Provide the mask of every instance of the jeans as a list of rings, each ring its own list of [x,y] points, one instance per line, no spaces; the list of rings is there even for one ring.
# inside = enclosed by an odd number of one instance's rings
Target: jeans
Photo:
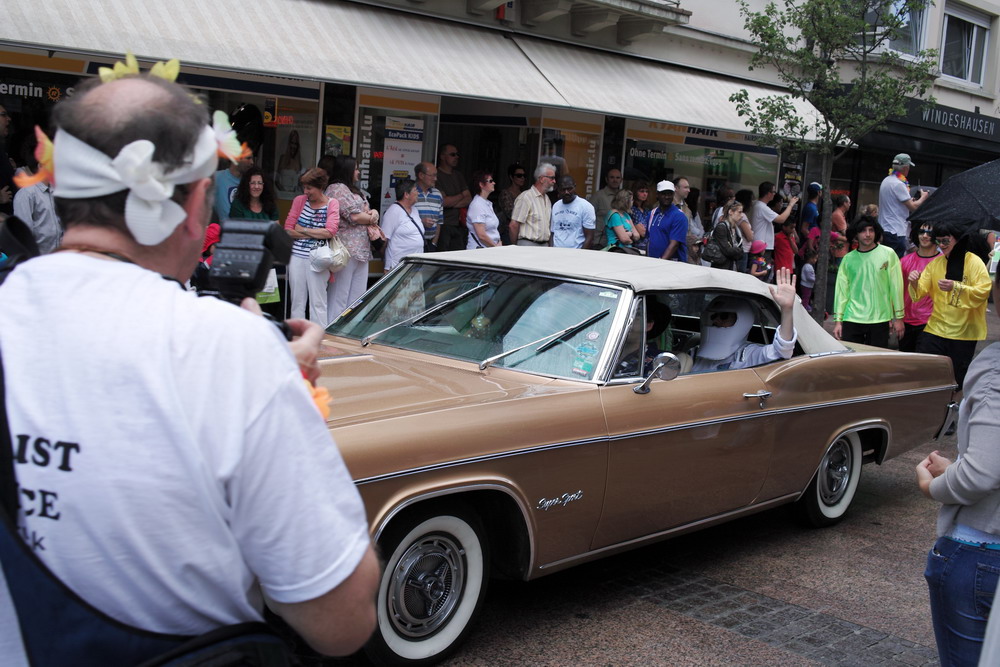
[[[905,236],[899,236],[883,230],[882,244],[892,248],[896,253],[899,258],[901,258],[906,254],[907,244],[907,240]]]
[[[942,667],[976,667],[978,660],[1000,572],[1000,551],[965,544],[943,537],[938,539],[928,556],[925,577],[928,583],[933,626]]]

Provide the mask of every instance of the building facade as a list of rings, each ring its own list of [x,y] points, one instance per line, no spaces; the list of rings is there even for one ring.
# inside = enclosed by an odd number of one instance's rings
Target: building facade
[[[6,151],[20,163],[30,154],[34,124],[46,125],[50,106],[71,93],[76,82],[132,51],[143,65],[176,56],[183,64],[180,81],[206,97],[211,107],[228,111],[257,150],[257,160],[271,176],[286,207],[297,190],[297,175],[325,153],[351,153],[360,159],[363,185],[375,202],[390,203],[393,183],[422,159],[434,160],[440,143],[456,145],[463,174],[486,168],[505,187],[507,167],[517,162],[529,170],[548,157],[575,176],[581,195],[597,190],[609,169],[622,169],[627,185],[683,176],[702,192],[702,216],[713,206],[712,194],[720,184],[754,189],[762,181],[813,181],[815,170],[808,157],[783,161],[774,149],[757,145],[728,98],[743,87],[754,97],[782,92],[775,72],[746,69],[752,51],[736,4],[723,0],[412,0],[349,1],[260,0],[252,5],[233,1],[140,3],[136,11],[118,11],[118,5],[55,0],[42,6],[28,0],[11,0],[0,28],[0,101],[15,118]],[[835,164],[833,189],[853,193],[856,203],[870,200],[894,153],[909,152],[917,164],[914,183],[936,186],[951,174],[1000,156],[998,114],[997,3],[979,1],[961,4],[947,0],[911,18],[909,35],[894,46],[903,53],[928,47],[941,49],[941,72],[933,91],[938,103],[893,120],[885,131],[857,140],[858,148]],[[796,102],[802,114],[812,113],[810,105]],[[752,0],[751,7],[764,8],[764,0]]]

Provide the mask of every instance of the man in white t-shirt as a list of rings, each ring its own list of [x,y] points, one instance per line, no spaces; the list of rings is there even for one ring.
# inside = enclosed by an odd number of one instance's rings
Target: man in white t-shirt
[[[758,199],[754,204],[751,212],[750,219],[754,240],[761,240],[765,242],[765,257],[768,262],[772,261],[773,257],[775,226],[781,226],[789,216],[799,199],[797,196],[792,196],[781,214],[776,213],[768,205],[777,193],[775,184],[771,182],[764,182],[759,185],[758,194]]]
[[[567,174],[559,178],[558,191],[560,198],[552,207],[550,244],[554,247],[577,248],[590,248],[596,223],[595,208],[591,203],[576,194],[574,179]]]
[[[102,84],[95,77],[54,110],[56,205],[66,229],[61,251],[20,263],[0,287],[0,334],[19,507],[15,517],[20,537],[53,574],[84,601],[112,619],[142,631],[193,637],[224,626],[261,620],[264,601],[321,654],[348,654],[358,649],[372,631],[378,570],[360,497],[301,375],[318,376],[315,360],[322,329],[301,320],[289,323],[299,336],[289,347],[272,324],[251,313],[253,298],[244,301],[244,308],[186,291],[181,283],[196,267],[211,209],[212,176],[221,147],[205,111],[179,86],[157,78],[133,76]],[[25,590],[8,572],[0,581],[0,652],[6,664],[19,664],[44,641],[70,650],[86,641],[86,657],[107,656],[106,664],[124,664],[121,640],[79,636],[28,620]],[[128,664],[156,655],[145,634]],[[22,609],[20,629],[14,609]]]
[[[901,259],[906,252],[910,230],[909,215],[920,207],[929,195],[928,190],[922,190],[916,200],[912,198],[907,177],[911,167],[916,166],[908,154],[900,153],[894,157],[891,170],[881,183],[879,191],[879,208],[878,221],[883,231],[882,244],[892,248]]]

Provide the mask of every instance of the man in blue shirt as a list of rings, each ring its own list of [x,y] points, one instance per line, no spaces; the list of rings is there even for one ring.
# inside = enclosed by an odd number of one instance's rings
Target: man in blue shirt
[[[683,262],[687,262],[687,251],[686,242],[688,227],[688,218],[674,203],[675,187],[672,182],[664,180],[657,183],[657,195],[659,206],[653,210],[650,219],[648,230],[649,243],[647,252],[647,256]]]

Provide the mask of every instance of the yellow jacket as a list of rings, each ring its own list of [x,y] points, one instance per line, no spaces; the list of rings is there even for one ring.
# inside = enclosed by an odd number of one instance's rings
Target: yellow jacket
[[[972,252],[966,252],[962,280],[954,282],[952,291],[943,291],[938,286],[938,281],[945,278],[947,259],[944,254],[931,261],[923,271],[918,281],[909,283],[908,288],[911,299],[916,301],[930,294],[933,301],[933,311],[924,331],[946,339],[961,340],[984,340],[987,332],[985,315],[988,297],[992,287],[990,277],[982,260]]]

